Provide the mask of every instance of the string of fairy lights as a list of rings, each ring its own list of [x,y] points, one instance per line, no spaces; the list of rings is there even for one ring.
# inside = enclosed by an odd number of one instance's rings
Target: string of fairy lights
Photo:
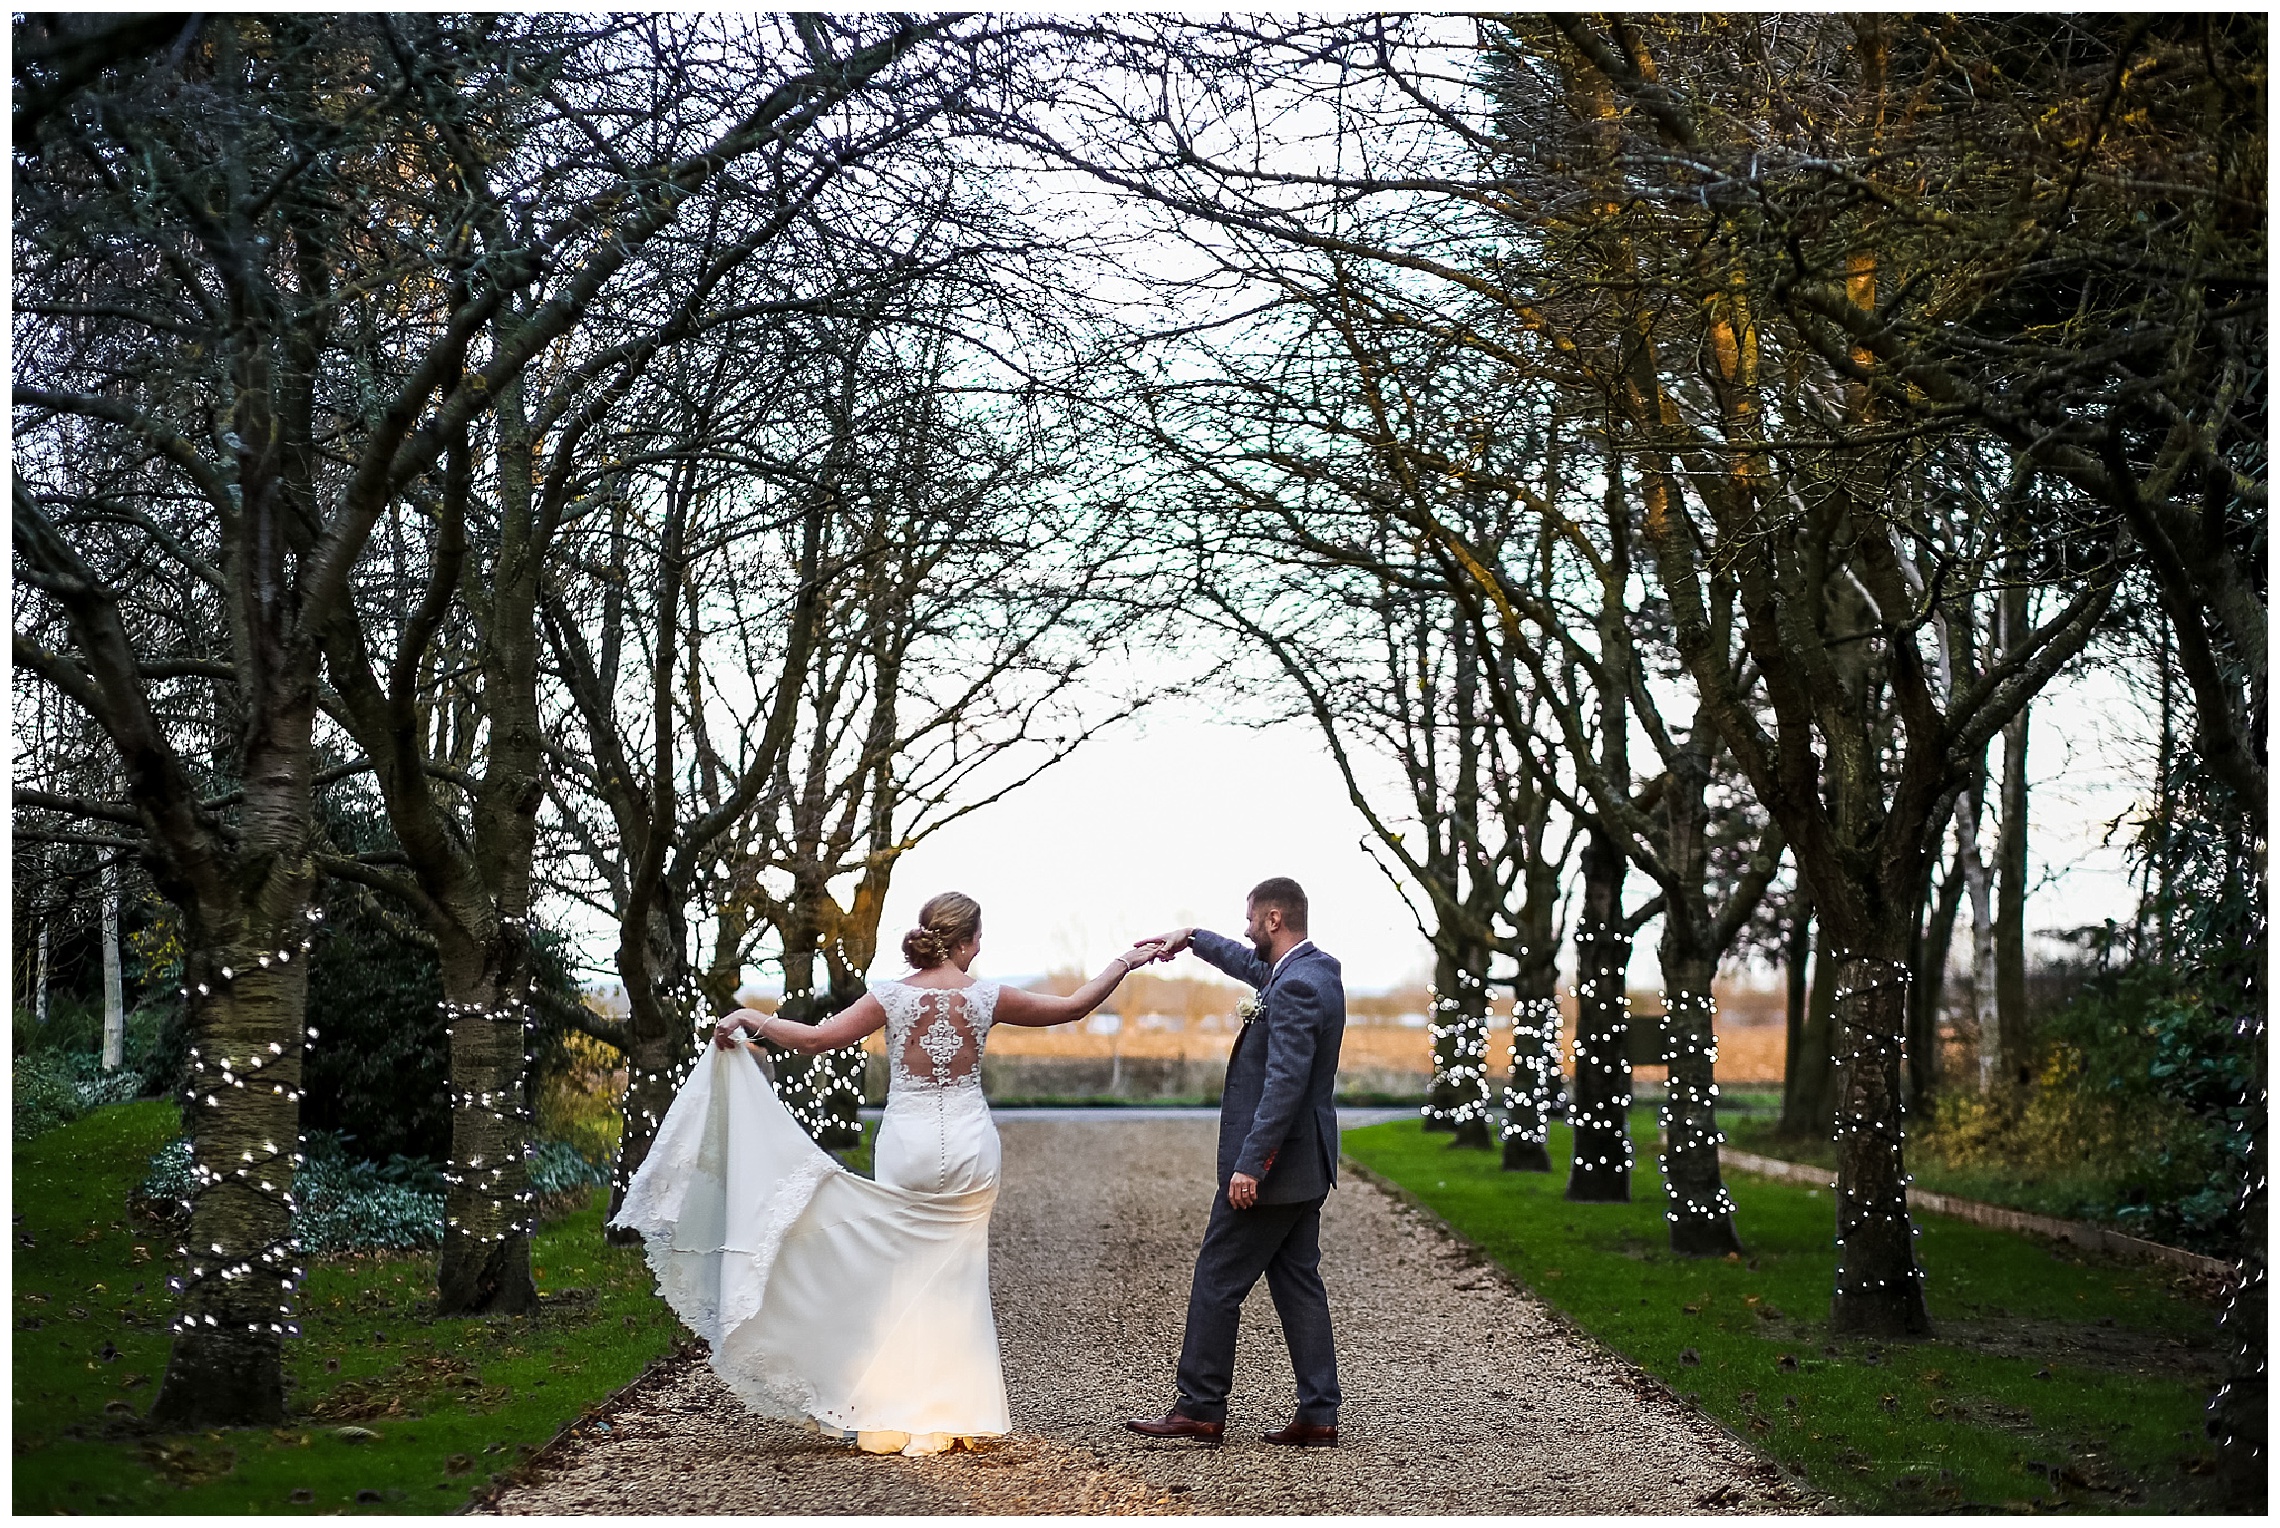
[[[446,1230],[479,1242],[502,1242],[513,1235],[535,1235],[538,1227],[537,1194],[529,1187],[526,1164],[533,1151],[529,1139],[535,1117],[520,1081],[535,1056],[526,1049],[512,1083],[492,1089],[449,1089],[449,1104],[455,1118],[469,1114],[488,1116],[520,1150],[486,1163],[485,1153],[473,1149],[464,1160],[456,1155],[458,1130],[454,1129],[454,1152],[442,1174],[447,1186],[467,1188],[490,1208],[487,1230],[466,1225],[459,1215],[446,1214]],[[522,1045],[529,1046],[536,1024],[530,999],[535,996],[535,981],[493,1005],[441,1002],[437,1005],[448,1021],[444,1034],[451,1039],[461,1023],[518,1024]]]
[[[866,1058],[861,1046],[854,1046],[805,1056],[790,1052],[778,1065],[778,1090],[788,1110],[812,1138],[820,1140],[832,1129],[845,1129],[855,1120],[862,1101]]]
[[[2235,1447],[2240,1416],[2234,1396],[2240,1380],[2253,1372],[2256,1389],[2252,1402],[2261,1410],[2263,1388],[2268,1369],[2263,1351],[2268,1275],[2261,1239],[2252,1242],[2237,1260],[2217,1329],[2231,1348],[2231,1369],[2207,1405],[2207,1429],[2224,1449]],[[2260,1130],[2248,1137],[2252,1154],[2234,1205],[2245,1222],[2260,1214],[2259,1198],[2267,1192],[2268,1180]],[[2260,984],[2257,1000],[2249,1003],[2234,1024],[2244,1054],[2261,1054],[2266,1027]],[[2266,949],[2267,921],[2262,897],[2253,900],[2246,949]],[[2261,1080],[2255,1084],[2253,1104],[2234,1125],[2235,1133],[2251,1129],[2250,1121],[2266,1119],[2270,1093]],[[2250,1441],[2257,1460],[2265,1453],[2261,1429]],[[2246,1085],[2239,1096],[2244,1107],[2252,1104]]]
[[[1428,1028],[1434,1059],[1435,1074],[1430,1094],[1420,1110],[1430,1128],[1459,1129],[1478,1120],[1485,1126],[1490,1119],[1492,1094],[1488,1067],[1489,1041],[1484,978],[1471,973],[1458,972],[1457,984],[1476,989],[1469,1004],[1459,995],[1429,994],[1432,1019]]]
[[[1560,1072],[1557,1061],[1560,1020],[1558,1001],[1550,996],[1515,1000],[1507,1080],[1502,1096],[1506,1114],[1500,1140],[1540,1146],[1548,1142],[1551,1115],[1559,1094]]]
[[[298,1336],[291,1300],[305,1276],[299,1239],[290,1232],[294,1207],[288,1172],[305,1161],[302,1151],[280,1147],[271,1133],[258,1148],[242,1147],[235,1161],[202,1159],[195,1129],[191,1131],[188,1192],[178,1198],[189,1226],[197,1225],[200,1201],[225,1185],[269,1203],[287,1234],[233,1250],[216,1239],[195,1250],[186,1239],[174,1249],[186,1272],[169,1275],[167,1286],[178,1298],[169,1333],[234,1331],[239,1320],[253,1314],[245,1323],[247,1333]],[[202,1044],[188,1049],[189,1083],[183,1094],[186,1111],[221,1108],[224,1092],[260,1093],[266,1081],[269,1095],[296,1106],[304,1094],[297,1081],[287,1082],[292,1055],[274,1040],[243,1055],[209,1054]],[[185,1003],[214,997],[217,985],[232,987],[241,974],[283,966],[310,951],[322,911],[308,909],[302,938],[282,945],[225,949],[206,956],[178,991]],[[249,1309],[261,1301],[210,1298],[216,1283],[226,1296],[261,1288],[266,1279],[276,1279],[280,1298],[274,1315]],[[310,1027],[301,1055],[311,1049],[318,1031]],[[228,1323],[212,1308],[225,1307]]]
[[[1716,1003],[1707,993],[1675,993],[1668,996],[1674,1051],[1661,1119],[1667,1145],[1657,1163],[1668,1186],[1673,1158],[1725,1143],[1716,1125]],[[1889,1288],[1894,1278],[1871,1276],[1844,1254],[1848,1243],[1881,1224],[1913,1227],[1908,1214],[1903,1124],[1861,1107],[1841,1077],[1835,1143],[1863,1137],[1889,1152],[1889,1171],[1861,1175],[1882,1185],[1875,1194],[1853,1181],[1838,1198],[1837,1293],[1860,1295]],[[180,1299],[171,1332],[222,1328],[202,1297],[212,1284],[276,1278],[280,1296],[275,1320],[247,1322],[248,1332],[299,1335],[290,1301],[305,1276],[299,1239],[289,1233],[253,1248],[176,1246],[187,1271],[167,1280]],[[1593,1166],[1628,1170],[1634,1163],[1626,1119],[1632,1095],[1616,1085],[1628,1074],[1614,1025],[1586,1031],[1580,1022],[1571,1053],[1577,1074],[1577,1152],[1595,1131]],[[1544,1139],[1557,1089],[1558,1004],[1548,997],[1515,1004],[1503,1138]],[[1448,1105],[1426,1104],[1426,1116],[1454,1126],[1491,1116],[1486,1016],[1466,1013],[1458,996],[1434,994],[1431,1031]],[[1879,1005],[1862,1000],[1881,990],[1908,991],[1914,974],[1903,962],[1854,957],[1839,962],[1844,982],[1835,999],[1850,1016],[1851,1045],[1834,1066],[1886,1070],[1905,1060],[1905,1025],[1882,1022]],[[782,1093],[788,1109],[812,1135],[854,1117],[862,1096],[864,1055],[852,1048],[791,1060]],[[470,1228],[450,1216],[448,1227],[482,1242],[536,1233],[536,1200],[518,1160],[451,1159],[445,1181],[490,1204],[490,1229]],[[306,1159],[269,1138],[222,1163],[201,1159],[193,1141],[188,1192],[178,1200],[193,1222],[204,1195],[228,1184],[270,1201],[288,1228],[295,1207],[291,1189],[274,1181]],[[222,1090],[261,1090],[298,1105],[304,1090],[275,1071],[288,1058],[284,1045],[272,1043],[242,1056],[189,1049],[188,1107],[220,1108]],[[1623,941],[1607,923],[1586,919],[1577,929],[1579,1015],[1629,1012],[1628,993],[1605,994],[1605,984],[1621,981]],[[225,953],[179,991],[185,1000],[210,997],[244,970],[268,969],[309,953],[322,912],[306,913],[308,936],[288,946]],[[453,1110],[490,1115],[527,1158],[531,1112],[518,1087],[451,1090]],[[661,1107],[684,1083],[702,1048],[689,1046],[671,1068],[634,1074],[626,1105],[654,1135]],[[516,1023],[526,1046],[534,1029],[534,983],[492,1005],[440,1002],[449,1038],[461,1023]],[[1725,1218],[1735,1207],[1722,1181],[1699,1203],[1672,1195],[1667,1220]],[[671,994],[701,1012],[702,998],[690,980]],[[1921,1283],[1924,1271],[1912,1255],[1902,1277]],[[318,1030],[309,1026],[302,1055],[314,1052]],[[1593,1069],[1604,1088],[1582,1085]]]
[[[1627,1174],[1636,1159],[1627,1123],[1632,1100],[1629,1066],[1619,1043],[1628,1027],[1629,998],[1623,986],[1631,942],[1612,924],[1603,920],[1579,919],[1575,936],[1578,974],[1576,990],[1578,1018],[1572,1053],[1577,1081],[1572,1109],[1575,1132],[1575,1160],[1579,1166]],[[1585,1029],[1586,1022],[1610,1011],[1622,1016],[1617,1024]],[[1610,981],[1615,989],[1611,999],[1605,991]]]
[[[2223,1449],[2232,1449],[2238,1440],[2234,1430],[2241,1418],[2233,1396],[2242,1379],[2252,1372],[2260,1389],[2254,1404],[2262,1407],[2261,1388],[2268,1369],[2262,1347],[2267,1335],[2259,1328],[2266,1311],[2268,1272],[2264,1254],[2245,1249],[2237,1260],[2217,1327],[2231,1349],[2230,1370],[2206,1406],[2207,1430]],[[2259,1213],[2258,1198],[2267,1191],[2268,1174],[2258,1152],[2243,1176],[2234,1207],[2244,1220]],[[2266,1027],[2261,1002],[2255,1002],[2234,1023],[2245,1054],[2259,1054]],[[2248,1130],[2250,1118],[2265,1119],[2269,1101],[2269,1090],[2260,1083],[2255,1087],[2253,1113],[2235,1121],[2235,1132]],[[2250,949],[2263,949],[2266,926],[2259,899],[2251,923]],[[2262,1459],[2264,1448],[2261,1433],[2250,1440],[2255,1459]],[[2244,1106],[2250,1102],[2245,1086],[2240,1097]],[[2260,1136],[2251,1135],[2252,1152]]]
[[[622,1105],[627,1142],[652,1140],[662,1121],[663,1113],[706,1051],[706,1040],[711,1028],[707,1003],[692,974],[684,971],[666,984],[661,995],[668,1009],[694,1016],[688,1042],[677,1048],[664,1067],[644,1070],[639,1058],[631,1050],[624,1052],[628,1072],[628,1087]],[[621,1148],[613,1176],[615,1196],[620,1200],[646,1154]],[[634,1128],[637,1117],[642,1128]]]
[[[1915,974],[1905,963],[1840,952],[1838,958],[1839,986],[1834,998],[1839,1011],[1848,1015],[1849,1050],[1836,1056],[1838,1109],[1834,1135],[1842,1165],[1859,1159],[1858,1148],[1847,1149],[1848,1138],[1865,1138],[1889,1154],[1888,1171],[1842,1173],[1837,1198],[1836,1297],[1867,1298],[1900,1282],[1922,1283],[1925,1273],[1912,1251],[1918,1233],[1908,1213],[1907,1190],[1912,1180],[1904,1168],[1904,1127],[1896,1110],[1889,1121],[1855,1107],[1850,1078],[1865,1066],[1895,1077],[1904,1059],[1906,998]],[[1898,1277],[1871,1277],[1847,1252],[1848,1243],[1881,1225],[1906,1227],[1908,1235],[1908,1266]],[[1870,1021],[1878,1015],[1878,1005],[1866,1000],[1877,991],[1900,991],[1902,997],[1888,1010],[1902,1018],[1888,1025]],[[1880,1192],[1868,1192],[1862,1178],[1884,1185]]]
[[[1658,1115],[1664,1145],[1657,1162],[1667,1193],[1666,1221],[1675,1226],[1684,1221],[1703,1222],[1727,1219],[1736,1207],[1716,1169],[1715,1148],[1726,1141],[1714,1118],[1719,1090],[1713,1078],[1718,1053],[1715,1026],[1718,1005],[1708,992],[1666,993],[1666,1033],[1670,1041],[1665,1098]],[[1707,1199],[1682,1197],[1672,1160],[1707,1151],[1713,1189]]]

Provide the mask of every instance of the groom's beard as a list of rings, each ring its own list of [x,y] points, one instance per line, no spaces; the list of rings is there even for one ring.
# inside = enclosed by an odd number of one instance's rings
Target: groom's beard
[[[1256,956],[1262,962],[1271,962],[1271,943],[1264,939],[1254,940],[1253,948]]]

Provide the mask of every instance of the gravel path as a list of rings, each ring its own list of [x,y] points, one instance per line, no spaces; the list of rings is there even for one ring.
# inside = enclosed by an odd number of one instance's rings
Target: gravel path
[[[1350,1173],[1327,1205],[1323,1241],[1345,1396],[1338,1450],[1284,1450],[1258,1439],[1293,1410],[1291,1372],[1263,1281],[1246,1309],[1226,1446],[1216,1449],[1141,1439],[1119,1423],[1168,1406],[1189,1274],[1211,1194],[1213,1121],[1128,1114],[1046,1119],[1001,1115],[1007,1176],[993,1226],[993,1286],[1016,1435],[984,1450],[920,1459],[866,1456],[791,1426],[752,1418],[699,1362],[671,1366],[612,1411],[607,1434],[586,1430],[540,1457],[531,1476],[494,1505],[507,1513],[1610,1513],[1810,1510],[1772,1467],[1653,1382],[1562,1327],[1551,1313],[1394,1196]]]

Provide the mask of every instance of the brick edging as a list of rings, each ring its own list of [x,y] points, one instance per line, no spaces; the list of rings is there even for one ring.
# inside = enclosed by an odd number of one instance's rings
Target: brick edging
[[[2238,1276],[2234,1263],[2135,1237],[2092,1223],[2062,1219],[1910,1187],[1907,1198],[1911,1209],[1940,1214],[1990,1228],[2046,1237],[2140,1262],[2165,1263],[2203,1276],[2231,1280]],[[1720,1151],[1721,1165],[1759,1176],[1833,1189],[1836,1175],[1829,1170],[1729,1149]]]

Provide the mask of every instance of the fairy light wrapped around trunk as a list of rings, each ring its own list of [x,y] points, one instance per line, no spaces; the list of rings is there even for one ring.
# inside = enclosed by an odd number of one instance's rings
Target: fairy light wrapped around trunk
[[[1454,1133],[1453,1145],[1486,1149],[1491,1143],[1491,1100],[1486,985],[1481,974],[1459,968],[1444,955],[1442,977],[1432,993],[1430,1034],[1434,1071],[1428,1098],[1422,1109],[1426,1130]]]
[[[1659,1118],[1664,1144],[1658,1161],[1667,1195],[1666,1219],[1670,1226],[1672,1249],[1683,1256],[1718,1256],[1741,1250],[1733,1222],[1734,1204],[1723,1183],[1716,1151],[1725,1139],[1716,1122],[1716,1002],[1706,989],[1666,992],[1665,1048],[1668,1082]]]
[[[1914,1255],[1915,1230],[1908,1212],[1901,1091],[1908,993],[1913,973],[1905,962],[1843,952],[1838,956],[1835,1004],[1841,1039],[1836,1062],[1839,1104],[1834,1136],[1838,1166],[1836,1195],[1838,1255],[1831,1324],[1838,1333],[1921,1335],[1931,1331],[1921,1269]]]
[[[536,1309],[539,1300],[528,1247],[536,1230],[537,1196],[527,1178],[534,1116],[527,1096],[536,988],[527,923],[519,917],[501,915],[489,937],[466,948],[445,947],[443,969],[451,1086],[451,1153],[445,1169],[446,1215],[437,1275],[438,1312],[445,1314],[517,1314]]]
[[[623,1202],[625,1191],[642,1165],[664,1116],[708,1042],[711,1027],[706,1000],[694,977],[685,972],[661,990],[659,999],[671,1013],[689,1016],[688,1024],[668,1023],[662,1035],[632,1034],[632,1048],[624,1053],[629,1082],[622,1103],[623,1125],[606,1219],[605,1239],[617,1245],[639,1244],[638,1232],[608,1224]],[[636,1030],[629,1018],[628,1031]]]
[[[866,1059],[860,1046],[809,1055],[783,1052],[777,1061],[779,1092],[793,1116],[819,1145],[832,1150],[856,1145],[861,1139],[860,1115]]]
[[[1550,1123],[1559,1094],[1561,1075],[1558,1058],[1560,1015],[1556,997],[1516,998],[1507,1081],[1503,1095],[1505,1117],[1502,1129],[1503,1167],[1508,1170],[1550,1172],[1548,1145]]]
[[[866,1057],[860,1045],[809,1055],[771,1047],[777,1091],[786,1108],[818,1144],[828,1150],[850,1147],[861,1141],[860,1107],[862,1102]],[[802,993],[787,997],[777,1011],[779,1017],[811,1026],[829,1016],[830,997],[813,993]]]
[[[443,1174],[446,1187],[445,1248],[439,1272],[439,1293],[446,1308],[520,1309],[518,1268],[528,1267],[518,1251],[537,1231],[537,1194],[529,1187],[527,1166],[534,1118],[524,1088],[534,1024],[529,1000],[534,989],[528,986],[492,1005],[440,1002],[455,1057],[455,1077],[475,1071],[484,1086],[451,1088],[452,1152]]]
[[[307,962],[320,912],[304,911],[301,937],[194,953],[179,992],[194,1016],[182,1108],[190,1152],[183,1238],[175,1249],[179,1267],[166,1281],[176,1300],[168,1329],[174,1340],[152,1416],[162,1426],[198,1416],[217,1390],[239,1391],[282,1373],[276,1353],[286,1338],[299,1335],[295,1299],[304,1276],[300,1244],[292,1230],[295,1173],[303,1160],[299,1119],[305,1056],[317,1032],[312,1026],[292,1043],[266,1037],[265,1015],[305,1003]],[[285,1397],[277,1392],[238,1395],[226,1410],[247,1416],[284,1415]]]
[[[1634,1151],[1628,1128],[1628,1113],[1633,1101],[1631,1067],[1628,1053],[1629,1003],[1624,987],[1632,942],[1618,925],[1598,918],[1579,919],[1575,939],[1577,955],[1577,1023],[1574,1045],[1573,1157],[1566,1198],[1586,1202],[1628,1202]]]

